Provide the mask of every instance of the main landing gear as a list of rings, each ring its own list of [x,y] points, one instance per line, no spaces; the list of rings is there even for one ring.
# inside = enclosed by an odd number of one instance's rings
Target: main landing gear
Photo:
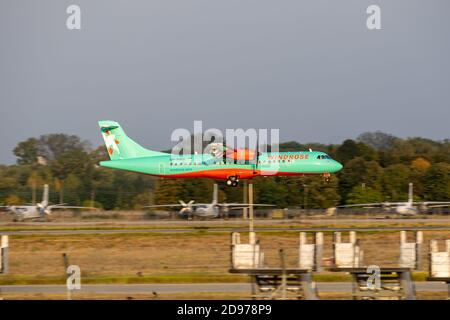
[[[237,186],[239,181],[238,176],[231,176],[229,177],[228,177],[226,182],[228,186],[232,186],[235,187]]]

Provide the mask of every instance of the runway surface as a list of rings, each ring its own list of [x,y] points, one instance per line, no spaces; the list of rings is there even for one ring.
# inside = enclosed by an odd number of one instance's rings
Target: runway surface
[[[205,220],[185,220],[181,219],[171,220],[116,220],[112,218],[110,219],[84,221],[75,220],[57,221],[27,221],[23,222],[1,221],[0,227],[14,227],[33,226],[37,227],[46,226],[69,226],[73,227],[90,226],[120,226],[124,225],[131,226],[162,226],[166,225],[175,226],[215,226],[219,225],[236,226],[242,226],[250,220],[236,219],[231,219],[227,220],[223,219]],[[450,214],[448,217],[430,218],[339,218],[313,218],[289,219],[261,219],[257,218],[254,220],[255,226],[274,225],[285,225],[300,224],[304,223],[309,224],[346,224],[351,223],[355,224],[376,223],[394,224],[405,223],[417,224],[420,223],[446,223],[450,224]]]
[[[248,232],[248,228],[195,228],[183,229],[179,228],[165,229],[158,228],[152,229],[134,229],[120,228],[118,229],[95,229],[57,230],[45,229],[23,230],[0,231],[0,234],[5,235],[66,235],[89,234],[118,234],[131,233],[135,234],[156,233],[193,233],[197,232],[212,233],[237,232]],[[427,227],[374,227],[360,228],[356,227],[348,228],[331,227],[323,228],[269,228],[254,228],[254,232],[286,232],[331,231],[344,231],[377,232],[409,230],[419,230],[450,231],[450,226],[429,226]]]
[[[81,289],[75,291],[80,293],[105,294],[150,294],[154,292],[162,294],[181,293],[230,292],[250,292],[250,284],[246,283],[205,283],[201,284],[149,284],[93,285],[81,285]],[[43,293],[48,294],[61,294],[66,292],[66,285],[10,285],[8,286],[0,286],[0,293],[7,294]],[[319,292],[330,292],[351,293],[351,282],[321,282],[316,284]],[[446,292],[447,288],[446,283],[434,282],[415,282],[416,291],[427,292]]]

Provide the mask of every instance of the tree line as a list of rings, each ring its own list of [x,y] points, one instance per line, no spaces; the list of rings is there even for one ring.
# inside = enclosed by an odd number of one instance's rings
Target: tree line
[[[418,200],[450,201],[450,140],[436,141],[418,137],[403,139],[381,132],[368,132],[360,135],[355,139],[349,139],[340,144],[323,144],[315,143],[303,144],[293,141],[279,144],[279,151],[295,151],[312,149],[325,152],[343,164],[344,168],[327,183],[321,176],[309,177],[259,177],[254,179],[255,202],[275,204],[280,207],[328,208],[341,204],[387,201],[403,201],[407,199],[408,182],[414,183],[414,196]],[[74,135],[58,134],[49,134],[36,138],[30,138],[19,143],[13,151],[17,159],[17,164],[0,166],[0,203],[9,205],[29,203],[39,201],[42,194],[42,186],[46,183],[50,185],[50,200],[54,203],[66,203],[74,205],[91,205],[108,210],[115,209],[138,209],[150,204],[178,203],[180,199],[186,201],[193,199],[197,202],[210,202],[212,198],[213,181],[206,179],[162,179],[146,175],[109,169],[98,166],[99,161],[108,159],[105,147],[92,148],[90,143]],[[236,188],[227,187],[223,181],[219,181],[219,200],[230,202],[243,201],[243,182]]]

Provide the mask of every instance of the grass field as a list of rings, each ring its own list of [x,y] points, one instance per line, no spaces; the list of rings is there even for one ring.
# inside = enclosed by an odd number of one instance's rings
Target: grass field
[[[205,230],[185,233],[167,234],[154,233],[136,234],[130,233],[90,235],[20,235],[10,236],[10,275],[0,275],[0,284],[23,283],[57,283],[66,276],[62,254],[67,253],[70,263],[81,267],[83,283],[157,283],[204,282],[226,282],[243,281],[244,277],[227,273],[230,266],[230,233],[209,233]],[[359,232],[358,238],[364,251],[364,263],[384,266],[397,266],[399,251],[399,232]],[[280,263],[278,250],[283,248],[286,254],[287,267],[296,267],[298,263],[298,232],[260,232],[258,235],[268,266],[278,267]],[[449,231],[424,231],[424,243],[431,239],[442,239],[449,238]],[[330,263],[331,254],[332,232],[325,233],[324,264]],[[317,280],[324,281],[345,281],[345,275],[337,273],[316,274]],[[423,253],[423,271],[427,271],[427,259],[426,252],[428,248],[425,244],[422,249]],[[418,280],[425,278],[425,272],[415,274]],[[246,240],[246,234],[242,234],[242,241]]]

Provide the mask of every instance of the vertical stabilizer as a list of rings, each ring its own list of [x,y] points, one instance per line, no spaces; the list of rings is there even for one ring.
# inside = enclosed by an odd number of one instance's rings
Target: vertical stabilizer
[[[42,203],[40,203],[44,206],[42,207],[46,207],[48,205],[49,201],[49,188],[48,184],[45,184],[44,187]]]
[[[155,156],[166,155],[165,153],[149,150],[144,148],[126,135],[120,124],[114,121],[107,120],[99,121],[99,125],[105,144],[108,153],[111,160],[116,160],[133,158]]]
[[[413,183],[409,183],[408,198],[408,203],[411,204],[413,203]]]

